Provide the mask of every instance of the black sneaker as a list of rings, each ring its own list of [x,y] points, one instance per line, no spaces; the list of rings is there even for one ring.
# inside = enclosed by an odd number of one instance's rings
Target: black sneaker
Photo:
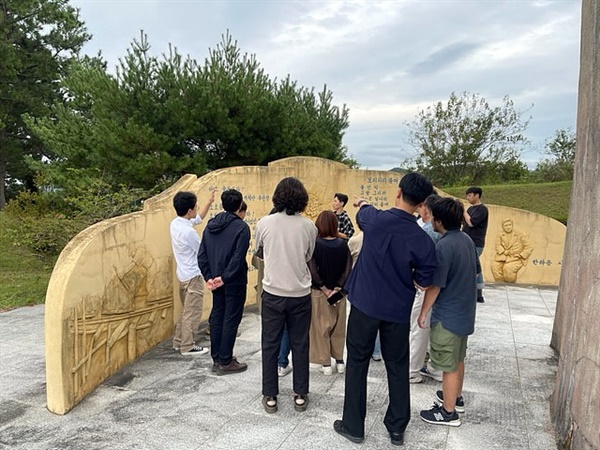
[[[186,356],[189,355],[197,356],[198,355],[202,355],[208,353],[208,349],[200,346],[194,345],[193,347],[188,350],[184,352],[182,350],[181,354]]]
[[[333,426],[334,430],[339,434],[352,442],[357,443],[361,443],[364,441],[364,437],[360,437],[354,436],[350,434],[349,433],[344,426],[342,420],[335,420]]]
[[[456,412],[460,413],[464,413],[465,412],[465,408],[464,399],[462,395],[456,398],[455,408]],[[443,405],[444,400],[443,399],[443,392],[442,390],[438,390],[437,392],[436,390],[436,403]]]
[[[457,427],[461,425],[461,421],[456,411],[449,413],[445,412],[445,411],[441,405],[434,405],[431,409],[427,410],[422,410],[420,413],[420,418],[424,421],[431,424],[436,424],[448,426]]]

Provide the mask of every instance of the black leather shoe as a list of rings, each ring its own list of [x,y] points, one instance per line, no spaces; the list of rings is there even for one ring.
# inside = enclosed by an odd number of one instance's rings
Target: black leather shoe
[[[335,420],[333,426],[334,430],[339,434],[352,442],[357,443],[361,443],[364,441],[364,437],[357,437],[350,434],[349,433],[345,428],[343,424],[342,420]]]
[[[404,444],[404,432],[389,432],[392,444],[395,445],[399,446]]]

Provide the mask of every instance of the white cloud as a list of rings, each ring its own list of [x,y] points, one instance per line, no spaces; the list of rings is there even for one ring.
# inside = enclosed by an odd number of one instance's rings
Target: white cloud
[[[351,124],[343,141],[360,163],[373,168],[394,167],[409,152],[402,123],[413,119],[418,110],[448,98],[451,92],[469,91],[479,93],[492,104],[508,94],[518,109],[528,109],[533,102],[532,121],[528,134],[535,147],[524,155],[531,161],[542,156],[537,149],[557,129],[574,125],[579,59],[580,1],[366,1],[167,1],[98,1],[74,0],[95,39],[85,48],[93,54],[100,47],[112,65],[124,53],[141,28],[147,32],[154,51],[159,54],[166,51],[169,43],[201,62],[218,43],[222,34],[228,29],[244,52],[253,53],[270,76],[280,78],[288,74],[302,85],[319,89],[325,84],[333,91],[335,103],[349,106]]]

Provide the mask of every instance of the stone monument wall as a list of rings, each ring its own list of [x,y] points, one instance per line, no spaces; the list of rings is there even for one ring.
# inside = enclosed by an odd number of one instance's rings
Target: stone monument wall
[[[256,222],[271,211],[273,191],[279,180],[292,175],[303,181],[311,198],[305,215],[314,220],[322,210],[330,209],[335,191],[363,197],[377,207],[385,209],[394,206],[400,175],[393,172],[349,169],[343,164],[312,157],[293,157],[273,162],[269,166],[237,167],[214,171],[200,178],[188,174],[166,191],[146,201],[143,211],[99,223],[82,232],[69,243],[58,260],[49,285],[46,303],[46,348],[48,409],[59,414],[66,413],[108,376],[153,346],[171,336],[173,323],[180,310],[168,225],[175,215],[172,205],[173,194],[181,189],[197,193],[199,205],[205,203],[210,190],[240,189],[248,205],[247,220],[253,233]],[[486,249],[481,257],[486,282],[557,285],[560,273],[565,227],[557,221],[529,212],[490,205],[490,219]],[[256,272],[250,263],[254,240],[254,232],[248,258],[250,271],[247,304],[256,303]],[[203,318],[207,318],[211,307],[211,296],[208,290],[204,296]],[[219,199],[212,205],[207,219],[218,213],[221,207]],[[349,204],[347,209],[353,221],[356,209]],[[196,229],[202,233],[203,224]]]
[[[552,399],[552,413],[559,439],[559,447],[579,450],[600,449],[600,435],[598,424],[600,417],[600,334],[597,327],[600,322],[600,233],[599,229],[600,201],[598,176],[600,164],[600,61],[600,3],[594,0],[583,0],[582,27],[577,127],[577,144],[574,181],[572,191],[564,259],[551,346],[559,352],[559,361],[555,392]]]

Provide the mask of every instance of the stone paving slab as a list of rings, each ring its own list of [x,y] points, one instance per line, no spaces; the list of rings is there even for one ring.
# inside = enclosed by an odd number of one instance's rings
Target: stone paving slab
[[[265,413],[261,405],[260,318],[252,308],[245,312],[235,350],[239,359],[250,364],[245,373],[220,377],[212,372],[209,356],[183,357],[172,351],[169,341],[164,342],[115,374],[65,416],[54,415],[45,408],[44,309],[42,305],[0,313],[0,449],[46,450],[55,449],[181,450],[220,449],[226,450],[262,449],[393,449],[382,421],[387,405],[387,382],[383,363],[371,363],[368,381],[368,406],[365,442],[360,445],[351,443],[333,432],[332,423],[341,416],[344,385],[343,375],[326,376],[311,369],[310,403],[306,413],[294,412],[292,400],[291,374],[280,379],[279,413],[272,415]],[[556,289],[495,285],[485,288],[485,304],[478,304],[476,331],[469,341],[464,391],[467,412],[461,415],[462,427],[450,428],[423,423],[418,417],[419,411],[430,406],[439,383],[428,379],[423,384],[411,385],[412,419],[405,436],[407,450],[434,449],[461,450],[517,449],[544,450],[556,448],[549,410],[549,398],[554,388],[557,360],[549,345],[557,293]]]

